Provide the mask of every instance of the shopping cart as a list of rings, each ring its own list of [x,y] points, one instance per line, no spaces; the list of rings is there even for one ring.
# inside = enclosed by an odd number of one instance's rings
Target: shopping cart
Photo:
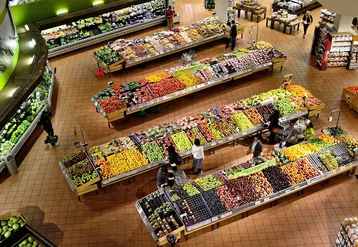
[[[307,120],[304,118],[300,118],[296,120],[297,121],[293,123],[289,122],[291,121],[279,122],[280,130],[277,134],[276,136],[281,140],[277,147],[281,148],[284,147],[287,143],[291,144],[295,144],[296,143],[304,137],[301,136],[306,128],[305,121]]]

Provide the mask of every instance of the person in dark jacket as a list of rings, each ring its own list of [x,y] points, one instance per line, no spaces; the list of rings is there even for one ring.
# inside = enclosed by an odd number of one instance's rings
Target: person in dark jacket
[[[249,152],[252,153],[253,153],[253,158],[259,157],[261,155],[263,148],[262,143],[258,136],[255,136],[254,139],[253,143],[250,146]]]
[[[44,130],[48,135],[45,141],[43,142],[46,144],[52,144],[50,145],[55,146],[59,145],[57,143],[58,137],[54,135],[54,132],[53,127],[51,121],[52,113],[47,111],[44,111],[41,116],[39,121],[37,125],[42,127]]]
[[[181,158],[177,152],[175,150],[174,146],[172,145],[168,147],[167,152],[168,150],[168,155],[169,163],[173,168],[174,172],[175,171],[177,170],[177,166],[181,165]]]
[[[310,12],[311,11],[307,11],[303,17],[303,19],[304,33],[303,38],[305,38],[308,28],[313,22],[313,18]]]
[[[269,119],[270,123],[269,127],[270,135],[269,140],[269,144],[273,145],[275,143],[276,135],[278,131],[279,127],[279,118],[280,114],[278,110],[275,110],[273,114],[271,115]]]
[[[162,166],[164,167],[160,167],[157,172],[157,187],[158,189],[163,187],[167,185],[168,183],[168,171],[167,166]]]
[[[233,51],[235,49],[236,43],[237,32],[237,28],[236,24],[234,20],[232,20],[231,25],[231,50]]]

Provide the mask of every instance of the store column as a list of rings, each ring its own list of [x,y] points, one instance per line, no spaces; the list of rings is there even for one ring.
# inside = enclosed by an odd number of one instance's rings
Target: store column
[[[216,16],[217,16],[222,20],[227,21],[228,10],[229,4],[229,0],[215,0],[215,8]]]
[[[341,14],[336,14],[334,25],[334,27],[335,31],[340,32],[351,32],[352,30],[352,22],[354,18],[355,17],[340,15]]]

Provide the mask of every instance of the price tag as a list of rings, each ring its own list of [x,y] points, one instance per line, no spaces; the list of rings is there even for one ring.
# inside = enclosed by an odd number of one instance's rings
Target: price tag
[[[242,136],[244,136],[248,134],[246,133],[248,132],[244,131],[242,132]]]
[[[341,171],[345,171],[347,168],[344,166],[343,166],[338,169]]]
[[[270,198],[266,197],[268,198],[264,198],[263,202],[266,202],[270,200]]]
[[[232,140],[233,140],[233,137],[231,136],[227,139]]]
[[[213,222],[218,220],[218,216],[214,216],[216,217],[212,217],[211,220]]]
[[[332,175],[335,175],[336,174],[336,170],[332,170]]]
[[[211,146],[212,147],[218,145],[216,144],[218,143],[215,142],[211,143],[210,147]]]
[[[221,216],[221,219],[225,218],[231,215],[232,215],[232,211],[231,211],[227,213],[226,213]]]
[[[184,213],[179,216],[182,218],[188,216],[186,215],[188,214]]]
[[[255,205],[257,205],[261,204],[261,201],[255,201]]]
[[[288,193],[294,191],[294,188],[289,188],[291,189],[288,189],[284,192]]]

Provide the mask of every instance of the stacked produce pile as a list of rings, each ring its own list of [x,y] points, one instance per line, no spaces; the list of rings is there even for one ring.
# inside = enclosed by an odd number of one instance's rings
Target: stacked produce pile
[[[61,162],[65,168],[68,174],[76,187],[78,187],[98,177],[98,175],[93,166],[91,162],[83,151],[77,151],[77,152],[71,154],[71,155],[67,156],[61,160]]]
[[[206,38],[218,35],[223,35],[225,28],[225,23],[214,17],[209,17],[192,25],[175,28],[168,31],[164,31],[153,34],[154,35],[141,38],[136,38],[131,40],[119,39],[109,43],[109,48],[118,53],[129,63],[135,59],[141,59],[145,58],[149,55],[155,56],[167,52],[172,49],[176,49],[178,46],[189,45],[195,42],[199,42]],[[112,59],[107,60],[103,55],[100,60],[109,65],[113,63]],[[95,56],[101,55],[99,52],[95,52]]]
[[[16,216],[12,216],[8,218],[8,219],[0,221],[0,244],[6,239],[10,237],[12,235],[16,234],[17,231],[26,224],[23,220],[22,218]],[[32,243],[28,246],[36,246],[38,245],[33,245]]]
[[[214,141],[222,140],[233,135],[246,131],[266,123],[276,108],[275,103],[270,103],[284,100],[288,101],[293,94],[284,89],[275,89],[252,97],[229,104],[210,109],[206,111],[179,119],[174,122],[154,127],[146,131],[134,133],[128,137],[117,138],[108,143],[91,148],[90,153],[104,180],[114,177],[120,174],[124,177],[126,173],[150,164],[156,163],[157,164],[163,163],[168,154],[167,150],[169,146],[173,146],[178,153],[185,153],[191,150],[193,143],[196,138],[200,140],[201,144],[208,146]],[[124,93],[134,89],[137,86],[144,88],[144,84],[152,81],[154,85],[159,81],[166,80],[171,75],[168,73],[161,73],[155,75],[149,76],[137,83],[133,82],[128,83],[121,87],[114,87],[95,95],[96,99],[103,100],[107,99],[120,92]],[[237,174],[244,169],[239,168],[225,171],[223,175],[232,178],[236,178]],[[310,153],[315,151],[316,146],[305,144],[311,150]],[[294,160],[297,157],[290,157]]]
[[[72,43],[110,31],[114,29],[119,29],[128,26],[144,22],[161,16],[165,16],[165,1],[161,0],[154,0],[144,3],[105,13],[98,16],[86,18],[87,19],[79,19],[67,24],[54,27],[47,29],[41,31],[41,34],[46,41],[47,45],[50,49]]]
[[[52,71],[46,66],[42,82],[41,82],[25,101],[22,104],[19,109],[5,125],[0,127],[0,156],[4,156],[11,152],[11,151],[21,138],[47,103],[48,96],[51,84]]]
[[[97,102],[107,114],[124,107],[124,104],[129,108],[177,92],[196,86],[204,82],[219,80],[228,75],[247,70],[254,69],[258,66],[271,63],[271,59],[265,51],[259,50],[254,51],[234,52],[228,56],[224,56],[203,60],[187,66],[168,70],[164,72],[148,76],[144,78],[111,88],[106,88],[91,97]],[[259,118],[257,121],[261,121]]]

